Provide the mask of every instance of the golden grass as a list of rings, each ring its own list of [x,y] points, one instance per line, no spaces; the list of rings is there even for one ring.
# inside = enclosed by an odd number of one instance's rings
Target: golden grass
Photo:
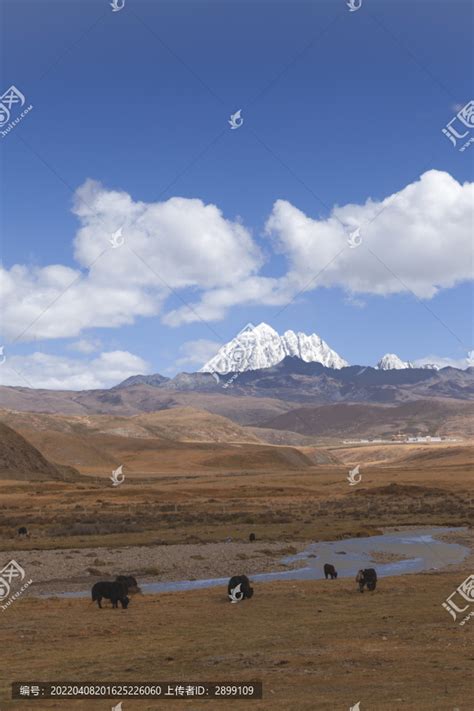
[[[260,711],[331,711],[348,708],[359,700],[363,711],[450,711],[454,708],[467,709],[472,707],[472,642],[474,619],[462,628],[455,624],[440,604],[467,575],[457,572],[380,579],[377,592],[360,594],[351,580],[257,584],[254,598],[233,606],[227,602],[225,589],[134,597],[128,610],[99,609],[87,600],[72,600],[19,598],[2,616],[2,648],[7,660],[2,666],[0,694],[2,711],[45,711],[49,709],[93,711],[112,707],[108,701],[71,701],[9,702],[11,680],[154,681],[166,680],[237,681],[263,680],[264,700],[241,702],[235,706]],[[168,708],[228,711],[230,702],[210,701],[173,701]],[[124,710],[149,711],[166,706],[156,701],[124,701]]]
[[[112,547],[166,543],[213,542],[228,538],[248,540],[249,532],[255,532],[258,541],[332,540],[377,533],[385,525],[468,525],[472,523],[473,505],[469,483],[472,477],[468,461],[444,467],[442,458],[438,466],[399,467],[374,465],[361,467],[362,481],[357,487],[349,487],[346,479],[349,468],[335,465],[323,465],[302,470],[245,472],[225,471],[130,481],[114,490],[106,477],[99,485],[95,480],[73,484],[54,482],[0,482],[0,549]],[[23,540],[15,537],[19,525],[28,525],[32,537]]]
[[[110,701],[9,701],[9,684],[14,680],[144,681],[189,680],[217,681],[262,679],[265,699],[234,704],[257,711],[346,711],[359,700],[363,711],[466,711],[472,703],[472,620],[462,628],[456,625],[440,604],[473,570],[460,571],[382,579],[376,592],[359,595],[352,580],[284,582],[257,585],[253,600],[230,606],[224,589],[134,597],[128,610],[98,609],[87,600],[20,598],[0,615],[2,627],[2,654],[0,698],[1,711],[96,710],[112,708]],[[346,465],[322,465],[300,469],[223,469],[198,473],[190,466],[176,475],[165,474],[131,481],[113,490],[107,477],[69,484],[58,482],[0,482],[0,550],[42,550],[60,548],[119,548],[123,546],[247,539],[251,531],[258,539],[248,550],[267,550],[269,541],[281,542],[281,552],[297,541],[341,539],[378,533],[383,526],[446,525],[472,525],[472,508],[470,453],[459,451],[457,457],[424,456],[413,463],[361,465],[362,483],[351,489],[346,480],[348,466],[361,462],[356,447],[351,455],[345,451]],[[229,701],[172,702],[171,709],[228,711]],[[165,706],[157,701],[124,701],[124,709],[151,711]],[[15,535],[19,525],[28,525],[32,537],[20,540]],[[104,556],[93,554],[90,565],[99,565]]]

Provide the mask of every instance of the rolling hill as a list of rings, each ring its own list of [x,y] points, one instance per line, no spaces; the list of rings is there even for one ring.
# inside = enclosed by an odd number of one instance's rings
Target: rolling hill
[[[37,449],[20,434],[4,423],[0,421],[0,478],[4,479],[25,480],[49,480],[49,479],[70,481],[76,478],[80,478],[79,472],[70,467],[54,464],[46,459]]]
[[[382,436],[389,437],[398,433],[432,435],[436,434],[472,436],[474,428],[474,404],[470,403],[445,400],[422,400],[395,406],[387,406],[363,404],[349,404],[343,403],[313,407],[297,408],[267,421],[261,426],[275,430],[293,431],[305,436],[322,437],[371,437]]]
[[[9,421],[44,457],[75,467],[84,473],[104,476],[120,464],[126,467],[127,476],[146,476],[165,473],[225,469],[282,469],[311,466],[315,460],[291,446],[276,447],[260,441],[255,432],[242,427],[223,417],[190,408],[178,408],[160,412],[143,414],[131,417],[118,417],[107,415],[71,416],[5,411],[0,411],[0,421]]]

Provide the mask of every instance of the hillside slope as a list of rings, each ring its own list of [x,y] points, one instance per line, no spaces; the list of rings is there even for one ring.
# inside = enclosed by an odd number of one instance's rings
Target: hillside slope
[[[330,437],[346,437],[383,436],[388,437],[399,432],[403,434],[429,434],[473,436],[474,403],[444,400],[420,401],[394,406],[387,406],[363,404],[347,404],[343,403],[323,406],[298,408],[271,419],[261,425],[264,428],[288,430],[307,436]]]
[[[4,423],[0,421],[0,478],[4,479],[27,480],[46,480],[51,479],[72,480],[75,476],[79,477],[79,473],[72,468],[54,464],[46,459],[37,449],[20,434]]]

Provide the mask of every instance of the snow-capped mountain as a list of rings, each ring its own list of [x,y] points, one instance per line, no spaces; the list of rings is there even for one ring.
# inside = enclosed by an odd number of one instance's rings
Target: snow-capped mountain
[[[412,362],[408,361],[403,361],[395,354],[391,353],[387,353],[380,359],[376,366],[376,369],[381,370],[399,370],[404,369],[411,368],[415,367]]]
[[[440,365],[436,363],[432,362],[428,362],[423,359],[419,360],[421,361],[414,361],[413,365],[417,368],[436,370],[440,370],[443,367],[445,367],[445,365]]]
[[[280,362],[287,356],[295,356],[306,362],[316,362],[330,368],[341,369],[349,364],[333,350],[316,334],[307,335],[301,332],[296,333],[290,329],[281,335],[266,323],[261,323],[257,326],[248,325],[232,340],[220,348],[216,355],[212,358],[201,368],[199,372],[214,372],[218,373],[239,372],[268,368]]]
[[[426,369],[439,370],[440,366],[434,362],[429,362],[425,359],[421,359],[418,361],[402,361],[396,354],[388,353],[383,356],[376,365],[376,369],[381,370],[396,370],[417,368]]]

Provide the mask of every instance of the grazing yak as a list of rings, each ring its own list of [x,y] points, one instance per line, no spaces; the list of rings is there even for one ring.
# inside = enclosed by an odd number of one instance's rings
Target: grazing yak
[[[330,578],[332,579],[336,579],[337,577],[337,572],[335,568],[332,564],[326,564],[328,563],[324,564],[324,574],[326,579]]]
[[[22,536],[21,537],[25,536],[29,536],[29,533],[27,528],[23,526],[18,529],[18,536]]]
[[[253,589],[250,585],[250,582],[247,576],[243,575],[231,577],[228,583],[228,596],[232,604],[238,602],[244,599],[250,599],[253,595]]]
[[[130,575],[120,575],[116,577],[116,581],[125,585],[127,589],[127,593],[137,593],[141,591],[138,585],[137,581],[135,577]]]
[[[249,541],[251,542],[255,542],[256,541],[256,537],[255,533],[250,533],[249,537]]]
[[[117,608],[120,600],[123,609],[127,608],[129,603],[129,599],[127,595],[128,589],[124,583],[115,581],[102,581],[94,584],[91,591],[92,601],[93,602],[97,601],[99,608],[102,608],[101,603],[102,598],[110,599],[112,603],[112,608]]]
[[[377,575],[375,569],[371,568],[367,569],[362,569],[358,571],[356,578],[356,582],[358,583],[361,594],[364,590],[364,588],[366,585],[368,590],[372,591],[376,589],[377,579]]]

